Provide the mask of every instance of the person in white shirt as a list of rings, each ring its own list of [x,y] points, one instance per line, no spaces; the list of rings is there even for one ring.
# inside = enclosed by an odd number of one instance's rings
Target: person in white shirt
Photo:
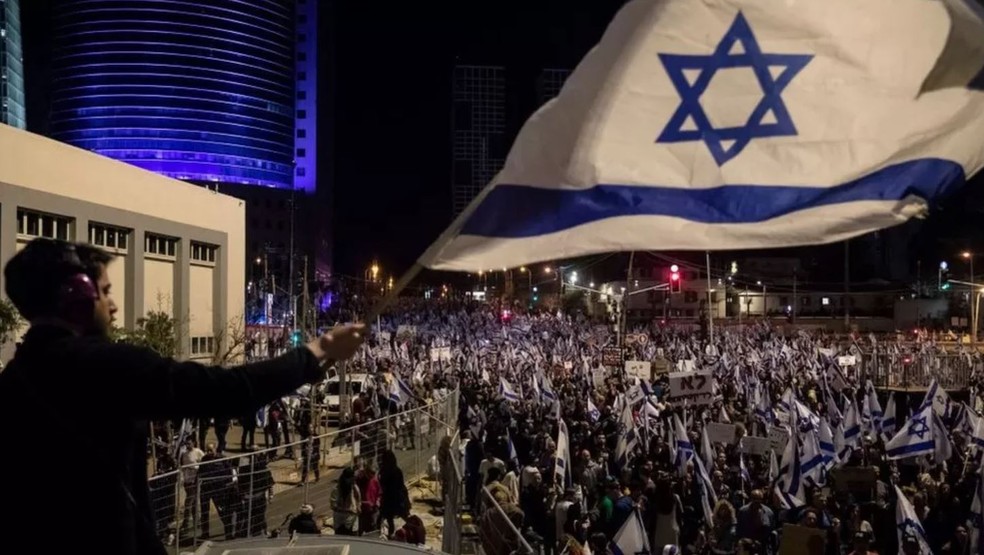
[[[185,495],[184,507],[182,515],[182,530],[189,530],[198,517],[199,512],[198,493],[198,465],[206,454],[197,445],[195,439],[187,438],[180,454],[181,477]]]
[[[500,459],[496,458],[493,452],[490,450],[486,452],[486,456],[479,465],[479,473],[481,477],[481,484],[485,485],[488,474],[488,469],[493,468],[498,468],[501,476],[506,474],[506,468],[504,462]]]

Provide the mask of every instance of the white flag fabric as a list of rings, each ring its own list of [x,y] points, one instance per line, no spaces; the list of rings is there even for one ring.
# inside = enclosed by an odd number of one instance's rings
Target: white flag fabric
[[[925,455],[933,455],[939,464],[949,458],[952,448],[945,428],[938,416],[934,412],[932,404],[927,404],[909,420],[892,440],[885,445],[886,454],[888,459],[895,460]]]
[[[782,247],[834,242],[898,224],[925,213],[931,203],[961,187],[984,163],[984,75],[984,24],[961,0],[823,0],[732,0],[728,1],[634,0],[622,8],[599,43],[576,68],[558,97],[532,116],[521,130],[502,170],[419,261],[425,267],[444,270],[477,271],[604,252],[642,250],[723,250]]]
[[[518,402],[521,400],[521,396],[517,394],[510,383],[504,378],[500,377],[500,384],[499,393],[507,400],[513,402]]]
[[[612,543],[612,551],[617,555],[634,555],[642,553],[651,553],[648,536],[642,522],[641,516],[637,510],[633,510],[633,512],[617,532]]]
[[[889,396],[882,421],[881,437],[886,443],[895,433],[897,428],[896,413],[896,407],[894,395],[894,391]]]
[[[899,555],[903,554],[902,548],[903,540],[906,536],[912,536],[916,538],[920,547],[920,553],[925,554],[931,554],[932,550],[928,543],[924,529],[913,507],[900,488],[896,484],[895,488],[897,499],[896,517],[897,521],[897,531],[899,550]]]

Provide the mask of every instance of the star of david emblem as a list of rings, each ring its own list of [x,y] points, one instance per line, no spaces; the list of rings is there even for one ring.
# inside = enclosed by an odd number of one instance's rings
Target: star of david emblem
[[[923,417],[921,418],[914,418],[912,426],[909,429],[909,434],[910,436],[914,435],[918,436],[920,440],[923,440],[925,435],[930,432],[929,427],[926,422],[927,418]]]
[[[740,154],[753,138],[760,138],[797,135],[797,130],[781,96],[782,92],[792,80],[812,59],[812,55],[763,53],[745,17],[740,11],[712,55],[681,55],[660,53],[659,57],[682,102],[657,139],[656,143],[669,143],[703,141],[720,167]],[[764,95],[743,126],[714,128],[700,101],[717,71],[723,68],[752,68]]]

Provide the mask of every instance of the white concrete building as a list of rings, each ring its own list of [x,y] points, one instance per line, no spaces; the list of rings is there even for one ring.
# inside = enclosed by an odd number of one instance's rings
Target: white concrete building
[[[49,237],[92,243],[118,255],[109,268],[120,326],[132,329],[138,318],[155,309],[172,313],[180,325],[180,357],[208,359],[231,322],[243,315],[245,277],[245,212],[242,200],[174,180],[24,131],[0,124],[0,265],[35,237]],[[2,356],[9,360],[13,349],[3,349]]]

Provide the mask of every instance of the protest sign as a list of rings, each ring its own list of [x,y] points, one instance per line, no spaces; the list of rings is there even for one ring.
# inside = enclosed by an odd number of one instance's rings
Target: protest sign
[[[708,370],[697,372],[679,372],[669,374],[669,394],[666,400],[669,404],[676,406],[682,406],[685,402],[690,406],[710,405],[713,401],[713,372]]]
[[[647,361],[625,361],[625,371],[628,376],[640,379],[648,382],[651,378],[651,363]]]

